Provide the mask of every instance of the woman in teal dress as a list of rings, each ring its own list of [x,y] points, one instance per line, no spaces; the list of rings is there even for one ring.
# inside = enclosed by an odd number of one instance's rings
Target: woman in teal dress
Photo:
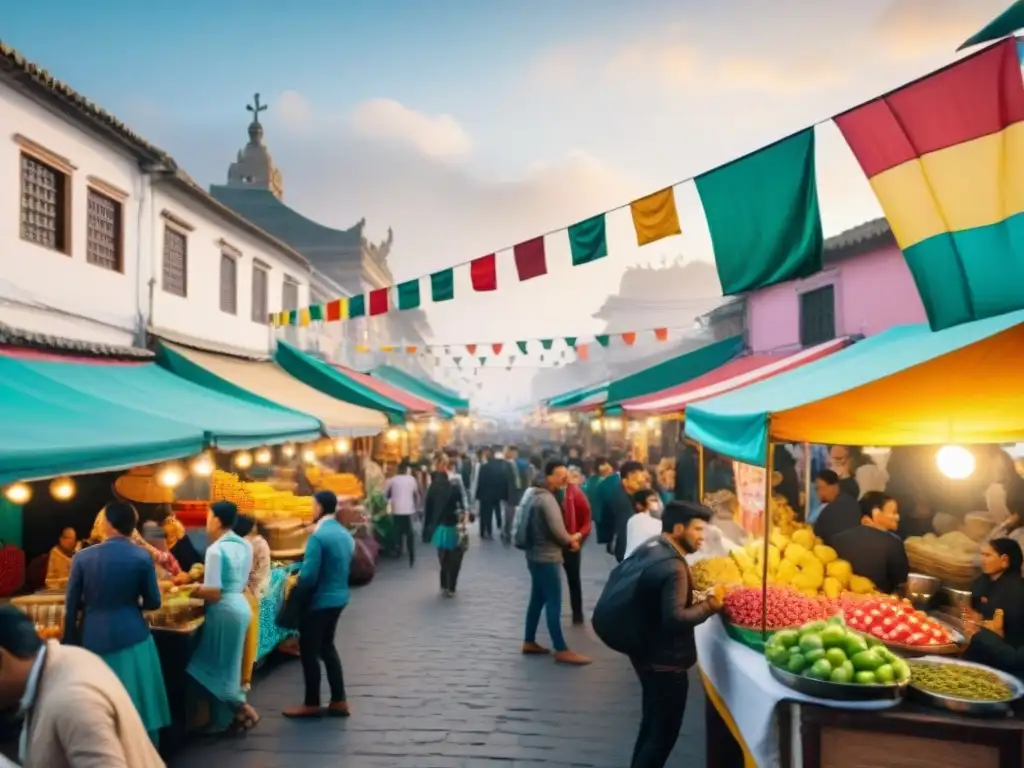
[[[243,733],[259,723],[259,715],[247,702],[241,679],[241,666],[246,634],[251,618],[251,607],[243,592],[247,584],[253,557],[251,544],[233,532],[238,513],[236,504],[225,501],[213,503],[207,520],[208,544],[205,556],[204,584],[192,593],[194,597],[204,600],[206,604],[205,619],[198,645],[187,668],[192,683],[198,686],[197,696],[206,700],[210,707],[209,729],[216,732]]]

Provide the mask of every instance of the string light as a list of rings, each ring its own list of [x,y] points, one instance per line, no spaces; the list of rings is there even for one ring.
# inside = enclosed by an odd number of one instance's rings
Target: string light
[[[315,450],[311,448],[308,448],[303,451],[302,457],[304,461],[308,464],[313,465],[317,463],[317,458]]]
[[[271,463],[272,459],[272,453],[270,449],[266,447],[261,447],[255,454],[255,463],[262,465],[267,465]]]
[[[974,455],[962,446],[943,446],[936,455],[937,466],[946,477],[956,480],[962,480],[971,476],[975,470],[976,463]]]
[[[289,459],[293,458],[296,454],[296,449],[295,445],[291,443],[287,443],[281,447],[281,452],[284,457]]]
[[[351,450],[351,446],[350,441],[346,438],[338,438],[335,442],[335,449],[337,453],[342,454],[347,454]]]
[[[214,468],[214,464],[212,459],[208,453],[203,453],[193,459],[190,465],[190,473],[197,477],[208,477],[213,474]]]
[[[253,455],[247,451],[242,451],[235,454],[233,461],[235,467],[244,470],[249,469],[253,463]]]
[[[77,489],[74,480],[70,477],[65,476],[54,479],[49,486],[49,491],[52,497],[58,501],[67,501],[74,497]]]
[[[33,493],[32,488],[29,484],[21,482],[17,482],[10,485],[5,489],[4,494],[5,498],[14,505],[22,506],[30,501]]]
[[[166,464],[158,473],[156,479],[158,485],[167,488],[174,488],[181,484],[185,478],[185,472],[178,464]]]
[[[398,429],[393,428],[388,430],[386,434],[386,440],[393,443],[398,441],[400,434]]]

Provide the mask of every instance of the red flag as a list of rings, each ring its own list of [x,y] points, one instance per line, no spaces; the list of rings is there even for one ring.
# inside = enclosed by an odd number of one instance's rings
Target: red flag
[[[580,344],[575,347],[575,349],[577,356],[580,361],[587,361],[589,358],[589,348],[587,344]]]
[[[631,346],[635,343],[637,334],[634,332],[621,333],[621,337],[624,343]]]
[[[654,330],[655,337],[659,341],[666,341],[668,338],[668,328],[659,328]]]
[[[389,311],[389,287],[377,289],[369,292],[369,308],[368,312],[370,316],[385,314]]]
[[[475,291],[480,292],[488,292],[497,290],[496,256],[494,253],[474,260],[470,264],[470,270],[472,286]]]
[[[495,343],[491,345],[491,347],[494,354],[497,355],[501,354],[503,347],[503,343]]]
[[[477,350],[477,345],[475,344],[467,344],[466,347],[467,352],[471,355],[475,354],[476,348]]]
[[[337,299],[326,304],[326,321],[330,322],[335,321],[339,321],[341,318],[341,300]]]
[[[514,256],[519,280],[523,281],[547,274],[545,243],[544,237],[542,236],[518,244],[514,248]]]

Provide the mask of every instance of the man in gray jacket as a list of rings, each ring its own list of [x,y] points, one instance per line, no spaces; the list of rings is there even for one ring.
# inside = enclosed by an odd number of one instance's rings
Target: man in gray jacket
[[[530,526],[526,558],[531,580],[531,593],[526,616],[525,633],[522,651],[524,655],[549,654],[550,650],[536,643],[536,635],[542,611],[546,614],[547,627],[555,650],[554,659],[559,663],[581,666],[591,663],[590,659],[569,649],[565,641],[560,624],[562,595],[561,575],[564,549],[578,550],[582,537],[567,533],[562,517],[561,504],[568,481],[568,472],[565,463],[554,458],[545,464],[543,484],[536,488],[526,503],[530,505],[522,522]]]

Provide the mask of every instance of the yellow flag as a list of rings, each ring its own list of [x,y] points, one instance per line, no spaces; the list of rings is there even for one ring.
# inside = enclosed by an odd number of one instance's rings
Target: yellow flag
[[[344,297],[339,299],[339,308],[340,320],[344,320],[349,318],[349,299]]]
[[[301,327],[308,327],[311,321],[310,311],[307,307],[300,310],[299,323]]]
[[[630,206],[632,218],[639,246],[655,242],[669,236],[681,234],[673,187],[669,187],[632,202]]]
[[[370,351],[369,346],[364,344],[356,344],[356,351],[360,353],[366,353]]]

